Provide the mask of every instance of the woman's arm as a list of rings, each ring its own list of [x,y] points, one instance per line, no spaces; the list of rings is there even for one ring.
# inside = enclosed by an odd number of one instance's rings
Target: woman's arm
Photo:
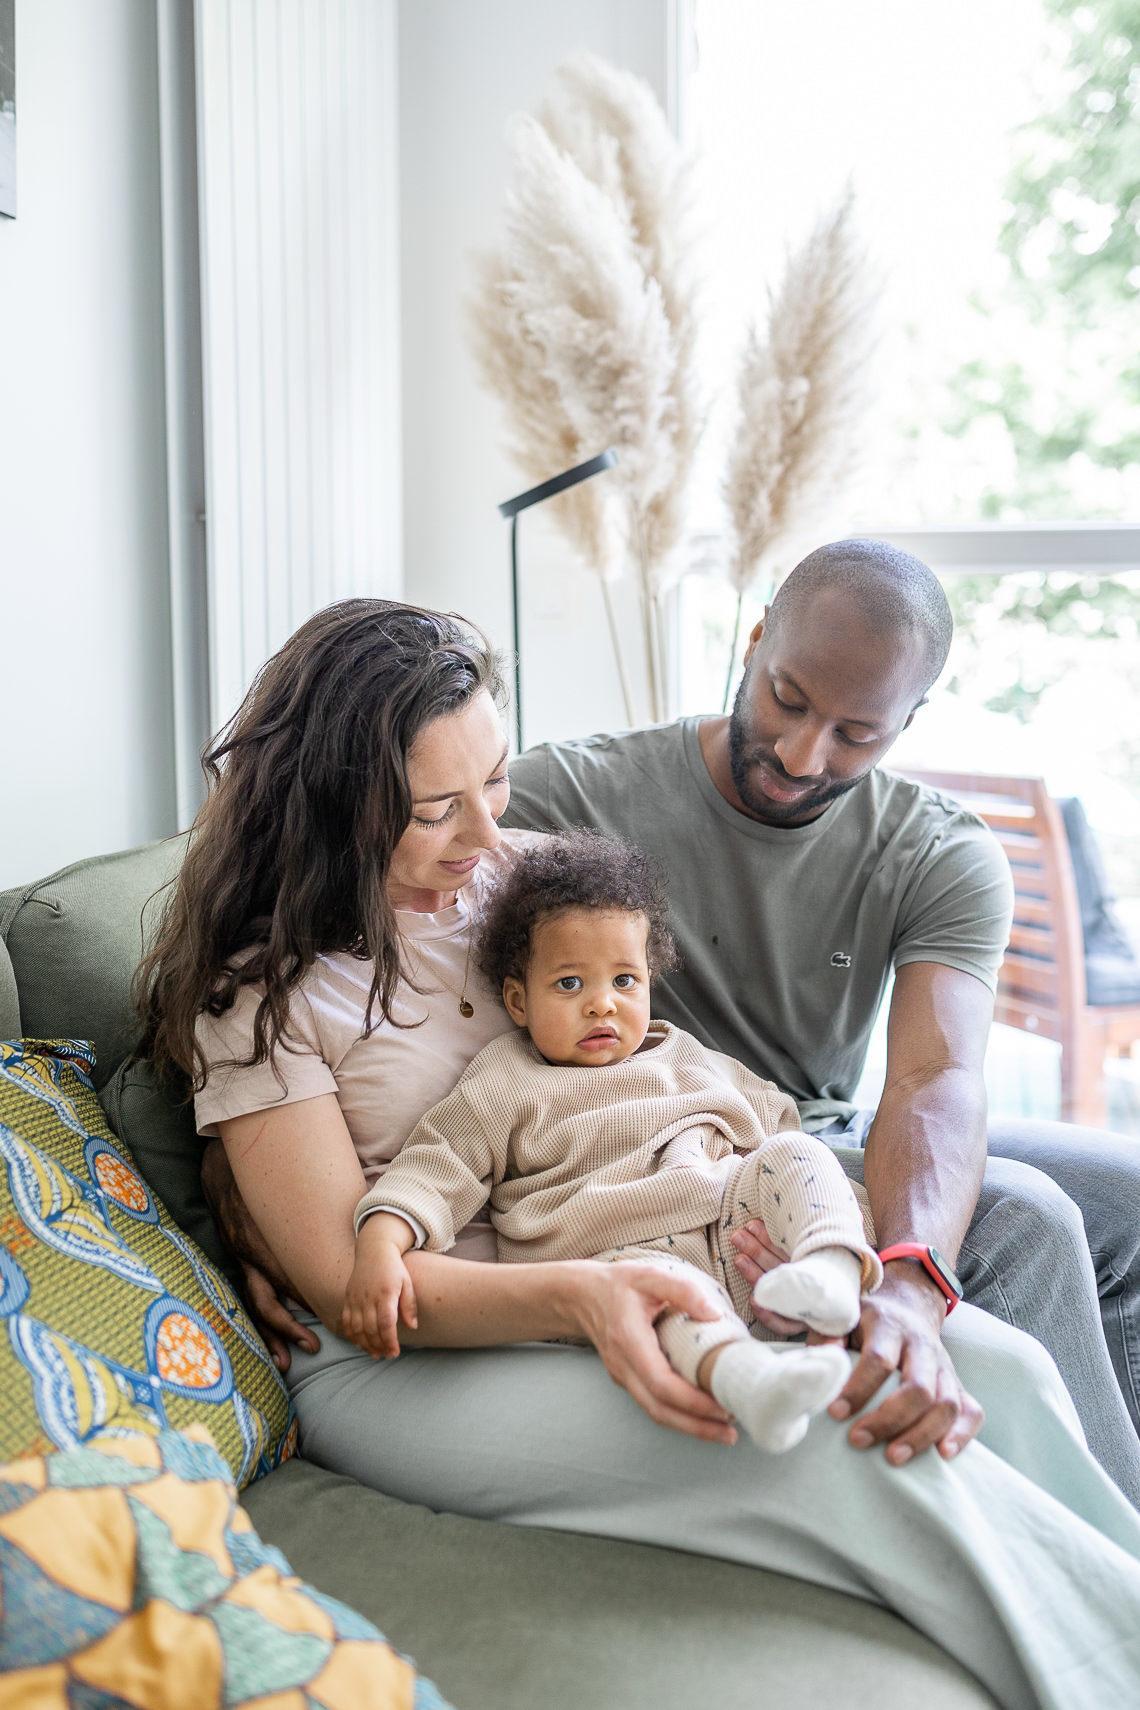
[[[241,1269],[247,1307],[281,1371],[287,1371],[291,1361],[290,1343],[314,1354],[320,1346],[315,1333],[297,1319],[283,1297],[300,1295],[289,1282],[249,1212],[237,1186],[221,1138],[208,1141],[202,1157],[201,1184],[213,1221],[222,1239]]]
[[[217,1124],[239,1196],[292,1290],[330,1329],[336,1325],[354,1260],[353,1211],[367,1186],[336,1096],[331,1093],[225,1120]]]
[[[675,1373],[663,1355],[653,1326],[665,1310],[682,1311],[701,1321],[717,1315],[700,1285],[650,1265],[633,1262],[563,1261],[528,1264],[499,1264],[465,1261],[421,1250],[406,1257],[416,1294],[419,1327],[413,1332],[400,1326],[400,1341],[405,1346],[467,1347],[568,1337],[592,1343],[610,1375],[658,1423],[699,1438],[728,1444],[737,1441],[729,1416],[710,1396]]]
[[[468,1347],[561,1337],[582,1337],[596,1347],[611,1375],[656,1420],[686,1433],[718,1441],[735,1440],[725,1413],[712,1398],[674,1373],[662,1354],[652,1325],[665,1309],[682,1310],[701,1320],[715,1315],[700,1285],[647,1265],[567,1261],[527,1265],[477,1263],[423,1252],[407,1255],[417,1297],[419,1326],[414,1334],[401,1327],[401,1342],[407,1346]],[[293,1289],[335,1334],[354,1258],[353,1213],[365,1183],[336,1095],[330,1094],[224,1121],[218,1125],[239,1193]]]

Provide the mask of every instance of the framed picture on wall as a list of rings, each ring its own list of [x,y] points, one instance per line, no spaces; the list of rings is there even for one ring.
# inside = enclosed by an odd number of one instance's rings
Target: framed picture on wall
[[[0,0],[0,214],[12,217],[16,216],[16,117],[15,94],[15,0]]]

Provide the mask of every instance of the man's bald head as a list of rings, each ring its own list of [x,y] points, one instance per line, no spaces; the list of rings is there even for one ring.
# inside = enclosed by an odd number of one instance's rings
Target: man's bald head
[[[864,627],[884,637],[896,634],[909,645],[918,642],[922,681],[916,685],[916,704],[944,669],[954,626],[945,593],[931,569],[914,556],[880,541],[854,538],[823,545],[808,555],[792,570],[775,595],[766,620],[766,634],[771,637],[791,635],[810,622],[813,608],[818,609],[821,596],[840,595]]]
[[[727,729],[728,801],[765,824],[790,827],[809,823],[863,780],[908,725],[945,663],[953,630],[949,607],[936,577],[920,560],[878,541],[853,539],[826,545],[806,557],[782,584],[763,622],[754,628],[745,657],[746,667]]]

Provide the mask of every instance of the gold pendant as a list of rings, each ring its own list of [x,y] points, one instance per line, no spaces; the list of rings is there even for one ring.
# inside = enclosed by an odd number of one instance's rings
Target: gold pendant
[[[461,999],[458,1007],[460,1015],[465,1018],[471,1018],[474,1014],[474,1009],[472,1004],[466,999]]]

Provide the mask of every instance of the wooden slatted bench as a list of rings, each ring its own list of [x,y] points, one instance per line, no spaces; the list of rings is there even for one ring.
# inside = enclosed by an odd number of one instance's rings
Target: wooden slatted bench
[[[1057,1041],[1061,1048],[1061,1118],[1088,1126],[1104,1126],[1107,1117],[1103,1059],[1110,1051],[1126,1055],[1140,1036],[1140,1004],[1116,1006],[1088,1004],[1083,929],[1069,845],[1061,813],[1042,779],[907,768],[904,775],[955,798],[990,825],[1007,856],[1014,882],[1015,900],[1011,939],[999,976],[994,1021]]]

